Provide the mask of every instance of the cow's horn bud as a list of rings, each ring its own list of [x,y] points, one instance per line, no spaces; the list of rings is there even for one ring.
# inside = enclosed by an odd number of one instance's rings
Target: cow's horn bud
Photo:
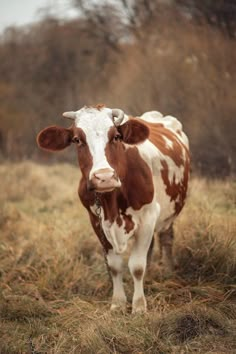
[[[122,122],[124,118],[124,112],[120,109],[112,109],[112,115],[113,121],[115,125],[115,126],[119,126]]]
[[[72,111],[68,111],[70,112],[65,112],[61,115],[64,115],[62,116],[68,119],[75,120],[76,118],[76,112]]]

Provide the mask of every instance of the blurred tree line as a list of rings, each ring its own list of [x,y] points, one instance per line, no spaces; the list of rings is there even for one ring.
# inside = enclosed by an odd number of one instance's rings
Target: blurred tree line
[[[78,9],[78,19],[63,21],[47,16],[41,21],[31,26],[20,28],[8,28],[0,38],[0,153],[2,158],[17,159],[25,158],[67,160],[75,159],[73,154],[64,152],[49,158],[47,154],[39,151],[35,142],[35,137],[39,130],[47,125],[59,124],[67,126],[68,122],[62,120],[61,115],[62,111],[78,109],[82,106],[102,102],[111,107],[118,107],[133,115],[140,115],[147,110],[158,110],[165,114],[172,114],[180,119],[190,139],[194,170],[205,175],[224,176],[236,173],[236,117],[236,73],[235,69],[236,55],[235,27],[236,23],[236,6],[233,1],[213,0],[122,0],[97,2],[81,0],[72,0],[72,5]]]

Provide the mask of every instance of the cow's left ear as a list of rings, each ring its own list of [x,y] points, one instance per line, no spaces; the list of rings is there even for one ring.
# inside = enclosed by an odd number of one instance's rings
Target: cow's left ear
[[[144,142],[149,136],[149,130],[148,126],[141,122],[140,120],[136,119],[130,119],[125,123],[119,126],[118,129],[122,136],[122,139],[125,143],[133,145],[134,144],[138,144]]]
[[[72,129],[67,129],[62,127],[56,126],[51,126],[49,127],[44,129],[38,134],[37,139],[37,143],[40,148],[45,149],[51,151],[57,151],[65,149],[68,146],[72,143],[73,133]]]

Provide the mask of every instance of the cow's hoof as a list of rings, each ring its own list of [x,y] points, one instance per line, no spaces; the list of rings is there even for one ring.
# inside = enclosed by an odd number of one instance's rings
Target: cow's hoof
[[[110,309],[113,312],[120,312],[125,313],[126,311],[126,300],[122,300],[118,301],[119,300],[113,300]]]
[[[132,309],[132,314],[141,314],[147,312],[147,308],[146,301],[144,297],[142,297],[138,299],[133,302]]]

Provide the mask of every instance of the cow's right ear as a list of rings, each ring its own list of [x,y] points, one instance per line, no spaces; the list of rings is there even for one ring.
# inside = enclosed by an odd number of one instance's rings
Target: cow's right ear
[[[37,139],[37,143],[40,148],[52,151],[59,151],[64,149],[72,143],[73,133],[72,129],[67,129],[62,127],[56,126],[52,126],[44,129],[38,134]]]
[[[145,125],[145,122],[140,119],[136,119],[132,118],[125,123],[119,126],[118,129],[122,136],[122,140],[126,143],[132,145],[143,143],[149,136],[149,129],[147,125]]]

